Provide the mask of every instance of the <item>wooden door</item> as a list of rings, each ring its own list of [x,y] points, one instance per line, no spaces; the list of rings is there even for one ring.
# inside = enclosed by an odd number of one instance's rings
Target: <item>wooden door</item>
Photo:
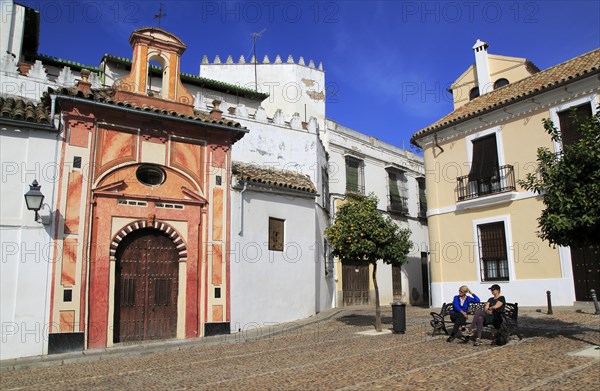
[[[593,247],[577,248],[571,247],[571,257],[576,300],[579,301],[591,301],[591,289],[595,289],[597,296],[600,295],[600,246],[591,246]]]
[[[114,342],[121,342],[171,338],[176,337],[177,318],[178,274],[179,274],[178,253],[175,245],[171,239],[158,230],[152,229],[142,229],[129,234],[121,243],[117,251],[117,256],[115,286],[115,303]]]
[[[342,279],[343,301],[344,306],[355,305],[369,304],[369,264],[351,262],[342,264]]]

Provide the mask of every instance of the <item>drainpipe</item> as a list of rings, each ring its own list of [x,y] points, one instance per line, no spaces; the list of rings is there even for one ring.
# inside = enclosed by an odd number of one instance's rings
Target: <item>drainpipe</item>
[[[244,212],[243,205],[243,194],[247,189],[247,183],[245,180],[243,188],[240,193],[240,217],[239,221],[240,229],[238,233],[240,237],[243,233],[243,220]]]
[[[335,207],[335,200],[341,200],[345,199],[345,195],[338,193],[330,193],[330,225],[333,225],[335,221],[335,216],[336,212]],[[338,276],[338,270],[334,267],[334,278],[335,286],[332,299],[332,308],[337,308],[337,288],[339,279]]]

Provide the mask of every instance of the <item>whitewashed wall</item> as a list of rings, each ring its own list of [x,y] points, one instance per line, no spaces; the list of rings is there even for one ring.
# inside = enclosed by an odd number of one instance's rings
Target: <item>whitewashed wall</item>
[[[25,16],[24,7],[14,3],[12,0],[0,0],[0,16],[2,14],[0,26],[0,55],[4,56],[8,52],[15,55],[16,60],[20,60],[21,50],[21,44],[23,37]]]
[[[45,215],[50,209],[54,211],[55,196],[58,174],[56,162],[59,153],[56,133],[5,125],[0,122],[0,153],[2,168],[2,174],[0,192],[0,239],[2,259],[0,263],[0,316],[1,334],[0,359],[46,354],[48,333],[51,327],[48,323],[51,262],[53,251],[53,224],[45,225],[34,221],[34,212],[27,210],[24,197],[34,179],[38,181],[45,196],[44,203],[50,205],[41,212]]]
[[[275,323],[297,320],[314,315],[316,311],[315,280],[315,253],[313,232],[315,232],[314,198],[304,198],[246,190],[243,194],[243,206],[240,205],[241,191],[232,192],[231,213],[231,241],[232,245],[230,261],[231,283],[231,331],[246,330],[257,325],[260,327]],[[268,251],[268,229],[269,217],[285,220],[284,229],[284,252]],[[243,227],[239,226],[243,212]]]
[[[282,58],[283,63],[275,63],[273,58],[269,64],[262,63],[260,58],[256,68],[259,91],[271,95],[261,103],[270,117],[278,108],[284,112],[286,121],[289,121],[292,115],[297,112],[305,123],[311,116],[317,118],[320,127],[324,129],[325,121],[325,81],[324,72],[318,68],[298,64],[299,58],[293,63],[286,63],[287,58]],[[204,61],[200,66],[200,76],[222,81],[253,89],[255,78],[255,69],[253,63],[239,64],[211,63]]]

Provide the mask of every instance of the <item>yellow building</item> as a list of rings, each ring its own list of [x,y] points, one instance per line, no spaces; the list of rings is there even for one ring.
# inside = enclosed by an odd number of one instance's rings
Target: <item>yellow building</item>
[[[466,284],[483,299],[490,295],[487,288],[494,283],[500,284],[507,301],[528,305],[542,305],[546,303],[546,291],[551,291],[553,305],[571,305],[574,300],[588,300],[590,287],[598,290],[600,275],[597,258],[594,263],[588,254],[561,247],[554,248],[537,237],[537,219],[544,208],[542,196],[522,189],[517,182],[536,169],[537,147],[544,146],[559,153],[563,145],[553,142],[543,128],[542,119],[550,117],[560,129],[566,142],[572,140],[576,131],[569,120],[569,109],[577,106],[579,114],[591,115],[596,112],[599,100],[600,48],[542,71],[526,59],[488,55],[486,43],[478,40],[474,47],[476,62],[453,83],[454,111],[413,135],[411,142],[422,148],[425,161],[430,249],[431,295],[433,307],[451,301],[460,285]]]

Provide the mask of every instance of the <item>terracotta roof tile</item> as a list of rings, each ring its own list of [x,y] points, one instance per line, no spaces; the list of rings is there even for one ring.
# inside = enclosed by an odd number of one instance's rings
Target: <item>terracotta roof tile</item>
[[[36,103],[17,97],[8,96],[6,97],[0,97],[0,117],[40,124],[50,124],[50,119],[49,108],[42,103]]]
[[[480,96],[467,103],[426,128],[420,130],[412,136],[411,143],[422,137],[434,132],[451,126],[487,112],[491,111],[526,98],[534,96],[556,87],[588,75],[600,72],[600,48],[552,67],[521,80]]]
[[[303,174],[293,171],[282,170],[271,167],[260,166],[252,164],[237,162],[232,162],[232,173],[241,180],[294,190],[302,191],[313,194],[316,194],[315,186],[308,175]]]
[[[188,119],[213,124],[221,125],[236,128],[243,128],[239,122],[223,118],[219,119],[211,118],[209,114],[194,109],[194,115],[188,115],[171,110],[169,110],[144,104],[140,106],[134,103],[126,101],[115,100],[116,89],[112,88],[90,89],[90,93],[83,93],[75,87],[68,88],[62,87],[57,89],[49,88],[48,93],[50,94],[54,93],[62,95],[74,96],[102,103],[110,104],[142,111],[151,112],[162,115]]]

